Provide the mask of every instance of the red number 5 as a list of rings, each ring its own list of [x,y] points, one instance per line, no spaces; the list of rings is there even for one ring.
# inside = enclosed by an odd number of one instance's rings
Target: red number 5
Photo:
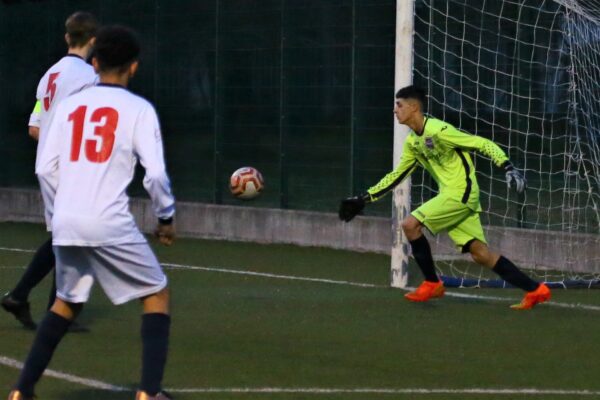
[[[119,117],[118,113],[115,109],[108,107],[102,107],[95,110],[90,117],[90,122],[97,123],[104,122],[95,126],[94,135],[98,136],[101,141],[100,149],[97,151],[97,139],[87,139],[85,143],[85,153],[86,157],[90,162],[99,163],[105,162],[109,159],[113,149],[115,136],[115,131],[117,127]],[[73,112],[69,116],[68,120],[73,122],[72,140],[71,147],[70,160],[74,162],[78,161],[79,159],[87,109],[87,106],[80,106]]]
[[[55,81],[59,75],[61,73],[59,72],[55,72],[57,73],[52,73],[49,75],[47,88],[46,95],[43,100],[44,100],[44,107],[46,111],[48,111],[50,107],[52,101],[55,95],[56,89],[56,85]]]

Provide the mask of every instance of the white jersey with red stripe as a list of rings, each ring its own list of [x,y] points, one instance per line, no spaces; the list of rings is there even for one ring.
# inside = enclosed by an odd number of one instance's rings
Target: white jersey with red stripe
[[[154,108],[149,102],[120,86],[101,83],[63,100],[57,107],[48,131],[46,144],[39,156],[36,168],[46,208],[52,210],[53,244],[61,246],[100,246],[147,242],[139,230],[129,209],[129,199],[126,190],[134,175],[135,166],[138,159],[145,170],[144,185],[151,198],[155,214],[159,218],[171,218],[175,211],[174,200],[165,166],[161,133],[158,118]]]
[[[38,157],[45,144],[46,138],[45,133],[57,104],[61,101],[69,96],[95,84],[97,81],[97,75],[92,66],[87,63],[79,56],[72,54],[68,54],[51,67],[46,72],[39,82],[36,93],[36,98],[41,104],[41,108],[36,122],[34,118],[30,118],[30,126],[40,126],[40,132],[37,151]]]

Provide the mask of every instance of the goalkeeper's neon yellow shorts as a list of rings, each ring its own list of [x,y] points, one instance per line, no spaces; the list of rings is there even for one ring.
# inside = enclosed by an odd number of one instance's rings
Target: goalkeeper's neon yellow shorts
[[[479,213],[469,208],[458,199],[453,198],[443,194],[440,194],[423,204],[411,213],[414,217],[427,227],[430,232],[434,234],[444,231],[446,231],[459,250],[462,250],[463,246],[475,239],[487,244],[481,223]]]

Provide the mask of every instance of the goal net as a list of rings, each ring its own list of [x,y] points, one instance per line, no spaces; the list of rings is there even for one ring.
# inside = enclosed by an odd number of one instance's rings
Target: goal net
[[[427,113],[454,125],[464,131],[491,139],[504,149],[515,166],[524,172],[529,186],[522,196],[508,190],[503,171],[494,166],[490,160],[481,154],[474,155],[481,195],[482,219],[491,248],[502,253],[518,265],[531,271],[536,278],[560,286],[592,286],[598,283],[600,274],[600,1],[552,0],[415,0],[414,5],[413,63],[413,82],[428,91]],[[446,235],[442,234],[431,240],[437,266],[449,286],[503,286],[504,283],[457,251]],[[428,175],[420,170],[412,175],[411,190],[412,209],[436,195],[437,186]]]

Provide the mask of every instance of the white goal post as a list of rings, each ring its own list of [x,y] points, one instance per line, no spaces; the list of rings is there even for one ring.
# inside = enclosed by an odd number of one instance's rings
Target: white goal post
[[[406,180],[395,188],[393,194],[392,217],[392,227],[393,243],[391,255],[391,286],[402,288],[408,284],[408,244],[401,227],[401,222],[410,212],[410,178]],[[412,83],[413,53],[413,42],[414,0],[397,0],[396,17],[395,62],[395,91]],[[394,115],[394,131],[393,158],[394,166],[398,164],[404,142],[409,131],[407,126],[399,124]]]

